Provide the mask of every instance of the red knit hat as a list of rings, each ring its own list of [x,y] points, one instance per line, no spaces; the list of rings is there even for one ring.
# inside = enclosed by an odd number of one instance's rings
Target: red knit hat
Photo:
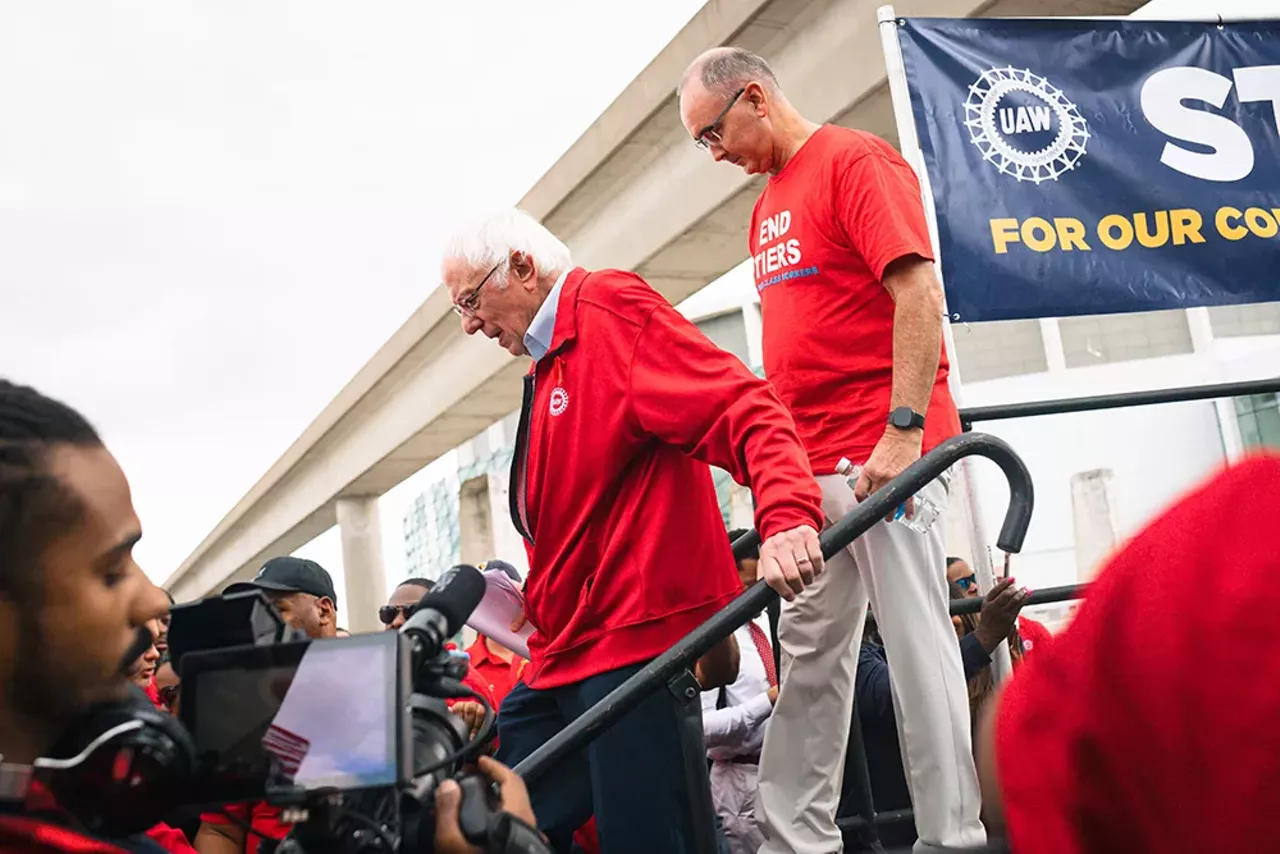
[[[1015,854],[1130,854],[1182,852],[1280,852],[1280,596],[1280,521],[1280,457],[1257,457],[1225,472],[1154,521],[1107,564],[1067,632],[1033,657],[1010,684],[1001,701],[996,728],[996,756],[1011,848]]]

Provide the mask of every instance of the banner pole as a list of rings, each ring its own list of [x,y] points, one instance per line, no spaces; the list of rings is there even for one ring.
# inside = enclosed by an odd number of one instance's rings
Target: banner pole
[[[916,129],[900,41],[898,19],[891,4],[877,8],[877,18],[901,153],[917,174],[921,188],[922,200],[935,258],[935,272],[941,284],[940,249],[934,200]],[[959,510],[961,524],[968,534],[972,566],[981,592],[984,596],[996,583],[988,539],[984,530],[975,481],[968,460],[961,460],[954,485],[958,493],[950,505]],[[943,338],[949,361],[949,387],[957,409],[963,406],[963,391],[950,314],[947,309],[944,286]],[[1011,672],[1011,660],[1007,642],[1002,642],[992,656],[992,680],[999,685]]]

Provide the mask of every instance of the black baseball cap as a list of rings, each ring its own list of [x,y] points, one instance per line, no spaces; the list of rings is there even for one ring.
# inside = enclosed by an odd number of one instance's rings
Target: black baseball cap
[[[291,593],[300,592],[320,597],[328,597],[337,605],[337,596],[331,577],[327,571],[314,561],[293,557],[278,557],[267,561],[251,581],[233,583],[223,591],[224,595],[254,590]]]
[[[503,572],[515,582],[519,585],[523,580],[520,573],[513,565],[505,561],[498,559],[494,559],[481,564],[479,568],[484,571],[493,570],[498,570]]]

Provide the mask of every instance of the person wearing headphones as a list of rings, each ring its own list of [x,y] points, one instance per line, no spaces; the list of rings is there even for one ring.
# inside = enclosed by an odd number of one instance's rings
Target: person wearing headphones
[[[143,574],[132,553],[142,534],[125,475],[90,423],[73,409],[30,388],[0,378],[0,851],[99,854],[164,851],[155,841],[142,836],[121,840],[100,838],[31,783],[31,765],[47,753],[97,704],[126,700],[130,695],[129,667],[139,658],[141,633],[168,611],[169,598]],[[456,786],[442,785],[437,793],[437,854],[475,854],[458,831],[459,796]],[[523,782],[514,774],[486,759],[480,769],[500,784],[502,809],[532,826],[534,818]],[[29,804],[38,792],[42,797],[38,813]]]

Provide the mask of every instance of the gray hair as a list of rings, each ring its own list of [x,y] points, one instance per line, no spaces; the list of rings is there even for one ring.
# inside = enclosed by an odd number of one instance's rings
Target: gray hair
[[[564,243],[530,215],[516,208],[510,208],[477,219],[459,231],[446,243],[444,254],[445,259],[460,259],[475,267],[493,267],[508,259],[513,251],[521,252],[530,258],[540,278],[557,276],[572,266],[570,251]],[[499,288],[507,286],[507,270],[500,275],[494,274],[493,285]]]
[[[681,90],[695,72],[699,72],[700,82],[708,91],[728,95],[752,82],[760,83],[772,92],[780,91],[777,79],[769,64],[763,57],[742,48],[726,47],[709,51],[697,60],[688,70],[681,84]]]

